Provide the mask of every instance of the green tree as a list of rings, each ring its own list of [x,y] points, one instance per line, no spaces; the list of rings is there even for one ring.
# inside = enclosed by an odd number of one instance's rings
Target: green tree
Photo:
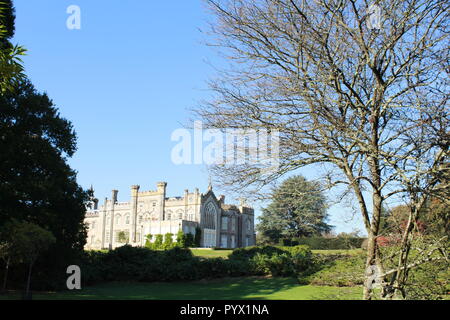
[[[173,239],[173,234],[171,233],[166,233],[164,237],[163,249],[165,250],[169,250],[169,249],[173,248],[174,244]]]
[[[186,248],[187,247],[186,242],[186,236],[182,230],[179,230],[177,234],[176,240],[177,242],[177,246],[182,248]]]
[[[14,239],[12,249],[22,262],[28,264],[28,270],[25,294],[25,299],[31,299],[31,294],[30,290],[31,284],[31,278],[33,267],[38,257],[52,245],[56,240],[52,233],[35,224],[26,222],[22,222],[15,225],[13,230],[14,234]]]
[[[0,258],[3,260],[5,267],[2,290],[6,292],[7,285],[7,281],[10,267],[15,260],[14,242],[15,238],[14,236],[15,228],[18,222],[14,220],[7,223],[0,229]]]
[[[272,194],[272,201],[267,208],[263,208],[257,230],[273,242],[277,242],[282,238],[292,238],[316,236],[331,230],[331,226],[326,223],[327,217],[327,212],[326,199],[322,192],[321,186],[319,183],[307,181],[303,176],[293,176],[282,183]]]
[[[124,231],[120,231],[118,234],[118,241],[121,243],[128,243],[129,239],[129,238],[128,234]]]
[[[13,5],[11,0],[2,0],[0,3],[0,93],[13,90],[19,81],[23,80],[25,76],[21,58],[20,57],[24,55],[26,51],[23,47],[16,45],[12,45],[8,40],[13,37],[15,29],[14,22],[15,18]]]
[[[60,116],[58,110],[46,94],[38,93],[29,81],[22,81],[14,92],[8,92],[0,96],[0,227],[12,219],[34,223],[52,232],[56,238],[56,242],[35,267],[43,285],[60,286],[65,275],[64,267],[73,262],[82,253],[86,240],[86,230],[84,219],[87,200],[87,193],[76,183],[76,174],[67,163],[67,158],[72,156],[76,149],[76,136],[71,123]]]
[[[188,233],[184,235],[185,241],[184,239],[186,248],[190,248],[195,246],[196,247],[200,247],[200,243],[198,246],[196,243],[196,241],[194,235],[190,233]]]
[[[148,234],[147,236],[146,234],[146,238],[145,247],[151,249],[153,248],[153,243],[151,241],[153,237],[153,235],[152,234]]]
[[[157,234],[155,238],[155,240],[153,244],[153,249],[158,250],[163,249],[163,235],[159,234]]]

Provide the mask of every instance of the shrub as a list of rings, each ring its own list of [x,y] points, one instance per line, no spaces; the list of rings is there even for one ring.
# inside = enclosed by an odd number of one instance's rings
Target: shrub
[[[318,237],[310,237],[306,238],[299,238],[295,239],[295,242],[291,241],[290,243],[294,243],[301,245],[307,245],[312,250],[343,250],[360,248],[365,238],[345,237],[330,238]]]
[[[173,234],[171,233],[166,233],[164,237],[164,241],[162,247],[162,249],[167,250],[172,249],[174,246],[173,238]]]
[[[157,234],[155,238],[155,240],[153,244],[153,249],[158,250],[162,249],[163,247],[163,235],[159,234]]]
[[[364,281],[365,254],[364,253],[356,255],[316,255],[313,272],[307,278],[302,280],[314,285],[333,286],[351,286],[362,285]]]
[[[252,247],[235,249],[229,257],[230,262],[238,260],[246,262],[252,273],[257,275],[270,274],[274,276],[290,276],[308,269],[312,262],[312,251],[306,246],[299,246],[282,248],[270,246],[265,246],[261,247]]]
[[[195,257],[189,249],[175,247],[169,250],[153,250],[146,248],[140,248],[126,245],[107,252],[86,252],[80,265],[83,272],[83,281],[85,285],[106,281],[166,281],[197,280],[207,278],[217,278],[229,276],[237,276],[258,275],[289,276],[301,271],[311,262],[311,252],[307,247],[303,246],[287,248],[265,247],[257,247],[236,249],[229,259],[219,258],[207,258]]]
[[[185,233],[184,240],[186,244],[186,247],[191,248],[189,247],[193,247],[195,246],[195,242],[194,237],[191,233],[187,233],[186,235]]]

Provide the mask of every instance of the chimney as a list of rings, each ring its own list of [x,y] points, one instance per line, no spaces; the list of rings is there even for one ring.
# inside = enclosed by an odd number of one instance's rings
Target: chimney
[[[118,190],[112,190],[112,203],[116,203],[117,201]]]

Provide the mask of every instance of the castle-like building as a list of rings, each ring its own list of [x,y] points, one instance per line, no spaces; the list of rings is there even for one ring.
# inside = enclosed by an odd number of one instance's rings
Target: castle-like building
[[[185,191],[183,197],[166,197],[167,182],[159,182],[155,191],[140,191],[140,187],[136,185],[131,187],[131,200],[127,202],[117,202],[118,191],[113,189],[111,199],[105,198],[104,204],[98,207],[98,199],[92,197],[85,219],[88,229],[88,235],[86,249],[112,249],[127,243],[133,246],[141,246],[145,245],[147,235],[152,235],[155,240],[155,235],[171,233],[175,236],[181,229],[185,234],[191,233],[194,237],[197,229],[201,231],[201,247],[209,248],[213,247],[228,248],[235,248],[255,245],[254,218],[254,210],[241,203],[240,206],[226,205],[224,196],[216,197],[210,185],[206,194],[200,193],[198,189],[193,192]]]

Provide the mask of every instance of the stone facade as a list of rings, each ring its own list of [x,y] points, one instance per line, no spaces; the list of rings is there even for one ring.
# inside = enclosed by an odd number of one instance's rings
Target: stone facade
[[[146,236],[150,234],[154,236],[158,234],[164,235],[168,233],[174,234],[174,239],[179,230],[194,235],[198,226],[201,231],[201,247],[210,247],[233,248],[255,245],[254,218],[254,210],[241,204],[240,206],[226,205],[224,195],[217,199],[211,187],[204,195],[197,189],[193,192],[185,191],[183,197],[166,197],[167,182],[159,182],[155,191],[141,191],[139,186],[131,186],[131,198],[129,202],[117,202],[118,191],[113,189],[111,199],[105,198],[103,205],[98,206],[98,200],[93,197],[86,214],[85,221],[88,227],[88,234],[86,249],[112,249],[127,243],[134,246],[145,246]]]

